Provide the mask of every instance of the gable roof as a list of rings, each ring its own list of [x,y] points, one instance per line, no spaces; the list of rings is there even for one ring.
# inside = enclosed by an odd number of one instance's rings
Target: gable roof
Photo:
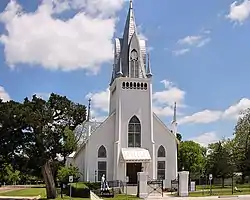
[[[170,136],[174,138],[177,144],[180,144],[179,140],[177,138],[170,129],[166,126],[164,122],[162,122],[160,118],[153,112],[153,115],[160,124],[170,133]]]
[[[106,124],[109,119],[116,113],[114,112],[106,118],[103,123],[102,123],[95,129],[84,143],[78,148],[73,157],[74,158],[78,155],[81,150],[85,147],[92,135],[92,134],[96,134],[94,133],[105,125],[103,124]]]

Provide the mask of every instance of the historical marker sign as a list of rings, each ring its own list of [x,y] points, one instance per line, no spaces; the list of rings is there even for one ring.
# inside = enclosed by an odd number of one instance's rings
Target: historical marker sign
[[[73,183],[73,176],[69,176],[69,182],[72,183]]]

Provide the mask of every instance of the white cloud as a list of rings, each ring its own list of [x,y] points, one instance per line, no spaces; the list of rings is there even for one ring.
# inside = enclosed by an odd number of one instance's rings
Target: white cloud
[[[176,43],[183,45],[193,45],[199,43],[199,42],[202,38],[202,36],[198,35],[196,36],[187,36],[177,41],[179,42]]]
[[[107,116],[109,109],[109,90],[107,87],[107,89],[103,91],[93,92],[88,93],[85,97],[87,99],[91,99],[91,118],[97,120],[95,121],[101,122],[105,120]]]
[[[189,52],[191,50],[187,48],[183,48],[185,49],[174,50],[173,53],[175,56],[183,55]]]
[[[163,83],[165,87],[166,88],[162,91],[156,92],[153,94],[153,101],[155,101],[155,103],[170,105],[173,105],[175,101],[178,105],[182,105],[184,100],[185,95],[185,91],[182,90],[175,86],[173,83],[166,80],[162,80],[161,83]]]
[[[143,30],[142,25],[138,25],[140,26],[137,26],[138,37],[142,40],[148,41],[148,37],[143,33]]]
[[[197,44],[197,47],[202,47],[209,43],[211,40],[211,38],[206,38],[202,40]]]
[[[210,123],[219,120],[221,118],[221,114],[223,114],[219,111],[215,111],[205,110],[200,112],[194,113],[195,114],[189,116],[185,116],[185,117],[180,119],[179,122],[180,124],[189,123]]]
[[[226,18],[230,19],[232,21],[239,22],[241,25],[248,17],[249,19],[250,13],[250,2],[249,0],[245,0],[241,3],[238,1],[234,1],[230,6],[230,10],[228,14],[227,13]]]
[[[178,47],[179,46],[177,50],[172,51],[173,55],[178,56],[183,55],[191,51],[192,48],[197,47],[202,47],[209,43],[211,40],[211,38],[207,36],[210,34],[210,30],[203,30],[201,34],[197,35],[190,35],[178,40],[177,43]]]
[[[53,5],[51,0],[45,0],[38,8],[35,12],[30,13],[26,13],[18,3],[12,0],[0,15],[0,20],[5,26],[7,34],[0,37],[0,41],[4,46],[5,58],[9,66],[13,67],[20,63],[24,63],[32,65],[40,65],[47,69],[56,70],[58,69],[66,71],[78,69],[86,69],[87,71],[96,73],[99,69],[101,64],[112,60],[112,40],[115,29],[116,18],[114,14],[122,7],[124,0],[54,0]],[[71,9],[82,10],[71,19],[63,20],[55,17],[54,13],[59,13]]]
[[[10,98],[9,94],[5,91],[4,87],[0,86],[0,99],[2,99],[5,103],[5,101],[9,101],[10,99]]]
[[[166,117],[167,116],[173,116],[174,111],[173,110],[173,109],[174,102],[176,102],[178,108],[185,107],[184,101],[186,92],[184,91],[179,88],[173,83],[167,80],[162,80],[161,83],[164,84],[165,89],[164,90],[153,93],[153,109],[156,114],[160,116]],[[179,111],[178,114],[180,114]]]
[[[37,97],[43,99],[44,100],[48,100],[50,96],[50,93],[36,92],[38,93],[34,93]]]
[[[192,46],[201,47],[210,42],[211,39],[210,38],[206,36],[206,37],[202,35],[194,35],[192,36],[187,36],[177,41],[177,44],[184,45]],[[207,31],[206,34],[209,34]]]
[[[226,119],[238,119],[239,115],[240,117],[241,112],[248,108],[250,108],[250,99],[244,98],[243,98],[237,103],[236,103],[225,110],[222,117]]]
[[[179,122],[180,124],[191,123],[193,124],[198,123],[209,123],[214,122],[220,120],[232,120],[238,119],[239,116],[242,111],[248,108],[250,108],[250,99],[244,98],[238,102],[224,110],[205,110],[192,114],[193,115],[183,117]]]
[[[206,132],[208,133],[204,133],[196,137],[192,138],[191,138],[188,140],[194,141],[205,147],[209,146],[207,145],[213,143],[214,143],[220,140],[221,139],[217,136],[216,132]]]
[[[102,111],[104,112],[108,112],[109,108],[109,92],[110,94],[108,87],[106,90],[97,92],[95,93],[88,93],[86,96],[86,98],[91,98],[91,104],[93,109],[96,110]]]
[[[164,117],[165,116],[173,116],[174,113],[173,106],[172,107],[170,106],[164,106],[160,105],[156,106],[158,105],[153,105],[153,110],[156,115]]]
[[[171,82],[166,80],[162,80],[161,83],[164,84],[164,90],[157,92],[153,93],[153,109],[156,114],[160,116],[172,116],[173,114],[173,108],[174,102],[177,102],[177,107],[180,108],[185,106],[184,103],[185,91],[184,91],[180,89]],[[86,99],[91,98],[92,116],[93,116],[100,119],[100,118],[104,119],[103,113],[108,113],[109,107],[109,89],[105,89],[104,91],[101,91],[90,93],[86,95]]]

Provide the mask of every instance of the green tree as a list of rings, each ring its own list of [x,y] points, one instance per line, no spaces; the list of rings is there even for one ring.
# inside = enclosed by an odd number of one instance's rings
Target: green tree
[[[10,165],[12,164],[4,164],[2,170],[0,174],[0,179],[7,184],[16,184],[19,180],[20,182],[20,171],[16,170],[14,170],[12,166]]]
[[[182,135],[179,133],[176,134],[177,139],[181,142],[182,140]]]
[[[198,179],[200,176],[202,172],[202,171],[205,167],[206,160],[205,156],[205,152],[206,152],[205,148],[200,145],[201,144],[196,143],[193,141],[184,141],[180,143],[178,153],[178,170],[186,170],[190,172],[190,177],[193,179]]]
[[[58,95],[52,93],[48,101],[38,98],[34,95],[31,101],[27,97],[24,101],[23,108],[25,111],[25,115],[24,115],[26,126],[24,133],[29,139],[29,141],[24,148],[24,152],[27,157],[41,169],[42,175],[46,185],[47,198],[52,199],[56,198],[56,190],[54,177],[55,171],[52,170],[53,165],[57,159],[58,155],[62,155],[66,156],[71,153],[74,148],[68,143],[69,138],[67,134],[71,131],[74,130],[77,125],[81,123],[85,120],[86,112],[86,107],[82,105],[74,103],[65,97]]]
[[[16,170],[21,170],[25,165],[25,160],[22,154],[24,148],[28,141],[28,138],[23,133],[23,129],[26,127],[25,120],[23,117],[25,113],[25,110],[23,110],[22,104],[13,101],[5,102],[0,100],[0,155],[0,171],[4,170],[6,164],[10,164]]]
[[[78,168],[73,166],[68,167],[64,167],[64,166],[59,168],[57,176],[58,180],[62,183],[66,183],[66,185],[69,181],[69,176],[73,176],[74,177],[74,181],[78,181],[80,177],[80,174]]]
[[[250,109],[247,109],[241,113],[241,117],[239,118],[235,127],[234,137],[234,146],[235,146],[234,150],[235,164],[239,172],[242,172],[242,182],[244,182],[245,177],[250,175]]]
[[[63,132],[63,142],[62,151],[61,153],[64,159],[64,165],[66,161],[66,157],[74,151],[76,151],[77,147],[77,142],[76,137],[74,133],[74,131],[70,130],[70,128],[69,127],[65,127],[64,131]]]
[[[212,174],[213,174],[214,177],[223,179],[222,180],[222,187],[224,187],[224,182],[225,178],[232,177],[234,169],[233,159],[232,155],[232,151],[230,151],[230,146],[229,141],[227,141],[223,140],[225,141],[220,141],[216,143],[210,144],[208,150],[207,170],[207,173]]]

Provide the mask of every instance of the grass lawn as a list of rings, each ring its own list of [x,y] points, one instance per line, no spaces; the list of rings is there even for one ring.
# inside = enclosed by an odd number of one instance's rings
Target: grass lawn
[[[237,188],[242,190],[244,188],[248,188],[250,191],[250,184],[236,184],[235,186],[234,184],[234,188],[236,186]],[[196,187],[197,190],[201,190],[203,189],[207,190],[207,189],[209,190],[210,189],[210,185],[204,185],[206,186],[198,185]],[[230,188],[230,190],[232,186],[228,186],[228,185],[223,188],[222,187],[221,185],[212,185],[212,189],[221,189]]]
[[[11,191],[3,192],[0,193],[0,196],[25,196],[29,197],[36,196],[40,195],[42,197],[46,197],[46,192],[45,188],[26,188],[22,189],[16,189]]]
[[[240,190],[243,192],[238,192],[234,191],[233,195],[232,192],[232,186],[226,186],[223,188],[222,189],[221,185],[212,185],[212,195],[215,196],[238,195],[243,195],[250,194],[250,186],[249,184],[241,185],[238,184],[233,187],[235,187],[236,186],[238,190]],[[210,196],[210,186],[208,185],[204,187],[200,186],[197,186],[196,189],[197,191],[188,193],[190,194],[188,195],[194,197],[203,196]]]
[[[44,188],[23,188],[25,189],[21,189],[9,191],[0,193],[0,196],[10,196],[31,197],[40,195],[42,200],[45,200],[46,198],[46,189]],[[70,198],[71,197],[65,196],[64,195],[63,199],[59,197],[55,199],[58,200],[60,199],[65,200],[69,200]],[[89,200],[86,198],[72,198],[74,200]]]
[[[127,200],[125,199],[132,200],[138,200],[141,199],[136,196],[131,195],[127,195],[127,198],[125,194],[119,194],[117,195],[113,198],[104,198],[104,200]]]
[[[18,196],[25,197],[23,196],[29,197],[36,196],[40,195],[42,200],[45,200],[46,198],[46,189],[44,188],[23,188],[25,189],[20,189],[4,192],[0,193],[0,196]],[[117,195],[113,198],[104,198],[104,200],[139,200],[139,198],[135,196],[131,195],[127,195],[127,198],[125,194],[120,194],[118,195]],[[59,197],[55,199],[57,200],[61,199],[62,200],[69,200],[70,198],[70,197],[64,195],[64,197],[62,198]],[[83,198],[72,198],[74,200],[87,200],[89,199]],[[81,184],[77,183],[77,187],[87,187],[83,184]]]

